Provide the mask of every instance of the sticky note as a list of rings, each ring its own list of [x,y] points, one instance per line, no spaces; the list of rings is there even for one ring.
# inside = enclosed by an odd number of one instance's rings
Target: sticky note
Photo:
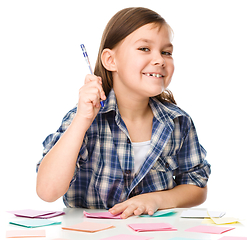
[[[6,237],[9,238],[18,238],[35,237],[46,237],[45,230],[8,230],[6,233]]]
[[[99,239],[102,240],[127,240],[125,239],[132,240],[148,240],[153,238],[154,237],[149,237],[141,236],[133,235],[122,234],[118,235],[110,237]]]
[[[58,211],[48,214],[35,217],[36,218],[47,219],[55,217],[60,216],[65,214],[65,212],[61,211]]]
[[[212,217],[211,219],[214,223],[218,225],[227,224],[238,223],[239,221],[239,219],[232,217],[215,218]]]
[[[8,212],[13,214],[17,216],[23,217],[34,218],[38,216],[40,216],[53,213],[53,211],[43,211],[37,210],[27,209],[23,209],[25,210],[9,211]]]
[[[172,209],[168,209],[170,210],[163,210],[155,212],[153,215],[147,215],[149,214],[145,215],[140,215],[140,217],[167,217],[172,215],[176,212]]]
[[[9,222],[11,224],[20,226],[29,228],[33,228],[45,226],[61,224],[61,222],[56,222],[45,219],[30,219],[26,220],[16,220]]]
[[[223,217],[225,214],[225,212],[215,211],[199,210],[194,209],[190,209],[188,210],[184,210],[181,215],[180,217],[183,218],[201,218],[218,217]]]
[[[153,231],[176,231],[177,229],[173,227],[173,226],[168,223],[137,223],[135,224],[129,224],[128,226],[134,230],[138,232]]]
[[[168,240],[198,240],[200,239],[196,239],[192,238],[194,239],[190,238],[176,237],[172,238]]]
[[[58,238],[54,239],[51,240],[69,240],[67,239],[61,238]]]
[[[89,213],[85,211],[83,212],[85,217],[92,218],[96,218],[111,219],[123,219],[119,216],[122,214],[114,215],[113,215],[109,212],[103,212]]]
[[[191,232],[207,233],[214,234],[219,234],[235,229],[232,227],[222,227],[214,226],[198,225],[200,226],[193,227],[186,230],[184,231]]]
[[[18,217],[35,218],[49,218],[65,214],[63,211],[44,211],[28,209],[23,209],[25,210],[8,211],[8,212],[13,214]]]
[[[66,230],[70,230],[86,232],[95,232],[104,230],[112,228],[116,227],[115,226],[108,224],[97,223],[89,222],[83,222],[70,226],[66,227],[62,227],[62,229]]]
[[[247,240],[247,237],[237,237],[225,236],[219,239],[220,240]]]

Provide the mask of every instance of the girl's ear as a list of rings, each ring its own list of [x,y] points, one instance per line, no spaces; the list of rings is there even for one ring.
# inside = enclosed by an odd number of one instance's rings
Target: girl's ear
[[[113,50],[106,48],[108,49],[104,49],[101,55],[101,59],[102,63],[106,70],[107,69],[109,71],[116,71],[116,66],[114,58],[114,51],[111,51]]]

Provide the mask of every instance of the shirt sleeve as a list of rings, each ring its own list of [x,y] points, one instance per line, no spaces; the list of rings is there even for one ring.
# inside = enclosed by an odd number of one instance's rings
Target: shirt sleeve
[[[74,108],[66,114],[62,121],[61,125],[58,130],[54,133],[47,136],[45,140],[43,142],[43,156],[41,160],[37,163],[36,170],[38,173],[38,169],[40,165],[40,164],[45,156],[52,148],[57,142],[61,137],[67,129],[71,123],[75,115],[77,107]]]
[[[206,154],[206,150],[200,145],[196,131],[195,127],[191,118],[190,124],[186,131],[184,138],[184,141],[180,150],[177,155],[177,159],[179,166],[175,174],[175,180],[178,185],[185,184],[190,184],[195,185],[201,187],[206,187],[208,179],[211,172],[211,167],[209,163],[205,160]]]

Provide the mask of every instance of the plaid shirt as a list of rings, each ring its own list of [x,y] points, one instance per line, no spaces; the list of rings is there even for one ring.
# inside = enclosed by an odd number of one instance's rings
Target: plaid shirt
[[[192,184],[201,187],[205,187],[210,173],[210,166],[205,159],[206,153],[204,149],[199,143],[194,125],[190,117],[182,110],[175,105],[168,103],[162,103],[154,98],[150,98],[149,103],[154,115],[152,131],[151,144],[144,163],[137,174],[135,174],[134,167],[134,159],[133,150],[127,128],[121,117],[118,108],[114,91],[112,90],[104,103],[105,105],[99,112],[86,134],[78,156],[77,164],[74,175],[67,192],[64,196],[64,202],[67,207],[100,208],[109,208],[135,195],[162,190],[173,189],[176,185],[185,184]],[[60,127],[57,132],[48,136],[43,143],[44,148],[43,157],[50,150],[66,130],[70,124],[76,113],[77,108],[75,106],[64,118]],[[38,168],[41,160],[36,167]]]

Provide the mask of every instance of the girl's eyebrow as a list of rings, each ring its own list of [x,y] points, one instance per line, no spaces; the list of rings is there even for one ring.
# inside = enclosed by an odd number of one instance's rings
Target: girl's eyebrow
[[[134,43],[142,42],[149,43],[153,43],[155,42],[149,39],[143,38],[139,38],[141,39],[139,39]],[[169,42],[170,43],[165,44],[164,47],[165,48],[170,48],[168,47],[173,48],[173,44]]]

